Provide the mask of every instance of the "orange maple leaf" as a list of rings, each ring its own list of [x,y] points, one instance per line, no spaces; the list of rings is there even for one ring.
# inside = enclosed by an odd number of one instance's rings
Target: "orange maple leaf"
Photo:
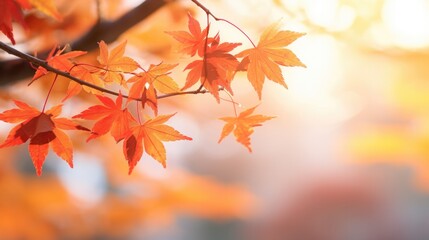
[[[106,83],[117,83],[121,85],[125,84],[123,73],[126,72],[131,72],[135,70],[139,67],[139,64],[131,58],[123,56],[125,51],[126,44],[126,40],[114,48],[109,52],[106,44],[103,40],[99,44],[100,53],[98,59],[99,63],[103,66],[104,71],[102,74],[103,78]]]
[[[219,103],[219,87],[223,87],[232,94],[232,91],[230,84],[235,72],[239,64],[238,60],[232,54],[228,53],[241,44],[242,43],[230,43],[226,42],[219,44],[220,40],[219,36],[217,34],[210,42],[206,49],[206,56],[201,60],[196,60],[192,62],[185,67],[185,70],[190,70],[187,76],[185,86],[181,89],[186,89],[194,85],[199,80],[203,85],[216,99]]]
[[[180,51],[193,57],[197,52],[199,56],[204,56],[205,41],[207,34],[208,28],[206,27],[202,32],[200,24],[193,16],[188,13],[188,19],[189,17],[188,26],[189,32],[183,31],[171,31],[166,33],[170,34],[174,38],[181,43],[181,49]]]
[[[104,82],[101,78],[99,71],[99,68],[87,65],[76,65],[70,72],[71,75],[76,77],[84,81],[100,87],[104,87]],[[85,91],[96,95],[101,93],[100,91],[90,87],[83,85],[80,84],[73,81],[70,81],[66,95],[63,99],[63,102],[68,99],[80,93],[83,88]]]
[[[51,51],[48,56],[46,60],[48,64],[48,65],[61,71],[68,72],[76,65],[70,59],[75,58],[83,55],[87,53],[88,52],[82,51],[72,51],[62,54],[65,51],[66,47],[62,48],[64,49],[57,50],[57,49],[56,45]],[[34,82],[36,80],[45,75],[49,72],[48,70],[41,66],[39,66],[36,71],[34,75],[30,84]]]
[[[130,78],[127,82],[133,84],[129,91],[129,96],[128,101],[131,101],[133,99],[141,99],[142,107],[144,108],[146,104],[151,107],[156,115],[158,114],[157,101],[157,91],[168,94],[169,93],[179,92],[180,90],[177,84],[169,75],[171,70],[179,64],[165,64],[153,65],[151,64],[148,70],[140,73],[135,76]]]
[[[246,110],[242,112],[237,116],[233,117],[224,117],[219,119],[226,122],[223,128],[220,138],[218,142],[219,143],[227,136],[232,132],[233,132],[237,142],[242,143],[240,144],[244,145],[251,153],[252,151],[250,144],[250,135],[254,132],[253,128],[262,125],[262,123],[275,117],[260,115],[252,115],[257,106],[255,106]]]
[[[261,35],[259,43],[255,48],[247,49],[236,55],[238,57],[243,57],[242,64],[247,71],[247,76],[249,80],[258,94],[260,100],[261,98],[262,90],[265,78],[265,77],[287,88],[282,72],[279,65],[286,66],[299,66],[306,67],[296,56],[293,52],[286,48],[284,48],[305,34],[289,31],[279,31],[278,28],[279,28],[278,24],[274,24],[266,29]]]
[[[79,118],[89,120],[98,120],[94,125],[91,130],[91,134],[87,140],[88,141],[92,139],[96,138],[110,132],[114,139],[118,142],[122,140],[125,136],[125,134],[129,131],[131,123],[136,122],[134,118],[131,114],[126,108],[122,108],[123,97],[120,95],[117,97],[115,102],[108,97],[97,95],[97,97],[103,105],[95,105],[90,107],[77,115],[73,116],[73,118]]]
[[[166,151],[162,141],[192,140],[193,139],[182,134],[170,126],[163,124],[176,114],[169,115],[161,115],[149,120],[142,124],[132,127],[123,142],[123,149],[124,155],[128,162],[129,166],[129,175],[142,156],[144,151],[145,151],[152,157],[166,167]]]
[[[70,167],[73,167],[73,148],[72,143],[69,138],[62,130],[82,130],[89,131],[89,129],[81,126],[66,118],[58,118],[58,115],[61,113],[62,105],[55,106],[45,112],[41,112],[23,102],[15,100],[15,103],[18,108],[7,110],[0,114],[0,120],[11,123],[22,122],[13,128],[9,133],[5,141],[0,146],[0,148],[13,146],[22,144],[30,140],[29,148],[29,152],[36,170],[37,175],[41,175],[42,171],[42,167],[48,153],[49,145],[50,145],[56,154],[70,165]]]

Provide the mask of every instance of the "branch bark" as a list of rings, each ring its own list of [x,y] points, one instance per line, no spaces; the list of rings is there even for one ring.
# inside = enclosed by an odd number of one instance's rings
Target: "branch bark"
[[[169,2],[173,1],[175,0],[146,0],[116,20],[114,21],[101,21],[97,24],[96,24],[85,34],[81,38],[70,44],[73,50],[91,51],[98,47],[97,42],[103,39],[106,43],[110,43],[114,41],[123,33],[135,25],[148,17]],[[19,81],[32,76],[34,74],[34,70],[25,59],[12,59],[14,60],[0,61],[0,87],[6,85]],[[45,51],[39,55],[42,58],[48,55],[49,51]]]

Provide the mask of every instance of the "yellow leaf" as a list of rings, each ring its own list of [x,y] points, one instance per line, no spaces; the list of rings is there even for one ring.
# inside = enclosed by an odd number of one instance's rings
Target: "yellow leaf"
[[[266,78],[279,84],[287,88],[282,72],[279,65],[286,66],[297,66],[306,67],[296,56],[293,52],[286,48],[284,48],[305,34],[289,31],[278,31],[278,23],[267,28],[262,34],[259,42],[257,46],[253,48],[245,50],[236,55],[239,57],[243,57],[242,64],[247,71],[248,80],[249,80],[261,99],[262,90],[265,79]]]
[[[162,141],[192,140],[193,139],[180,133],[172,127],[165,124],[164,123],[170,119],[175,114],[167,115],[158,116],[145,122],[144,124],[133,127],[125,138],[123,144],[124,154],[129,164],[129,175],[142,156],[144,151],[149,155],[166,167],[166,151]]]
[[[252,115],[257,106],[255,106],[246,110],[242,112],[237,116],[233,117],[224,117],[219,119],[226,122],[222,131],[220,138],[218,142],[219,143],[227,136],[232,132],[233,132],[237,142],[242,143],[240,144],[244,145],[251,153],[252,151],[250,144],[250,135],[254,132],[253,128],[262,125],[262,123],[275,117],[260,115]]]
[[[99,42],[100,53],[98,59],[99,63],[103,66],[104,71],[103,78],[106,83],[110,83],[115,82],[119,84],[124,85],[125,83],[123,75],[124,72],[132,72],[138,68],[138,63],[131,58],[123,56],[125,51],[125,47],[127,42],[125,41],[114,48],[109,52],[107,45],[104,41]]]

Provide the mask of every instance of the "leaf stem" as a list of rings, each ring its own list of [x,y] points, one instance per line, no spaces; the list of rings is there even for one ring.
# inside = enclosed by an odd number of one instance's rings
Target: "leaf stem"
[[[209,13],[206,12],[207,25],[206,30],[207,28],[207,31],[205,39],[204,51],[203,56],[204,74],[204,79],[201,84],[199,88],[198,87],[198,91],[202,89],[207,79],[207,49],[209,34],[210,26],[209,17]]]
[[[232,104],[233,106],[234,113],[236,117],[238,116],[236,106],[235,106],[236,104],[240,106],[242,105],[240,104],[235,102],[232,95],[227,91],[223,91],[226,92],[230,99],[231,99],[230,102],[234,104]]]
[[[134,102],[136,103],[136,112],[138,121],[140,125],[142,124],[141,121],[140,112],[140,108],[139,107],[140,103],[138,101]]]
[[[256,48],[256,46],[249,36],[240,28],[238,26],[231,22],[225,19],[220,18],[216,18],[212,15],[217,21],[222,21],[227,23],[234,27],[238,30],[247,38],[254,48]]]
[[[48,92],[43,105],[42,112],[44,112],[47,104],[47,102],[54,86],[56,82],[58,75],[59,74],[55,74],[54,80],[53,81]]]

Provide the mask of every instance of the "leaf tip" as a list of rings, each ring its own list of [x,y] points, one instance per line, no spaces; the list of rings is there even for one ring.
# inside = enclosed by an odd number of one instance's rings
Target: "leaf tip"
[[[38,167],[36,167],[36,174],[39,178],[42,174],[42,166]]]
[[[87,143],[93,139],[97,138],[98,137],[100,136],[96,133],[92,132],[91,133],[91,134],[86,140]]]

